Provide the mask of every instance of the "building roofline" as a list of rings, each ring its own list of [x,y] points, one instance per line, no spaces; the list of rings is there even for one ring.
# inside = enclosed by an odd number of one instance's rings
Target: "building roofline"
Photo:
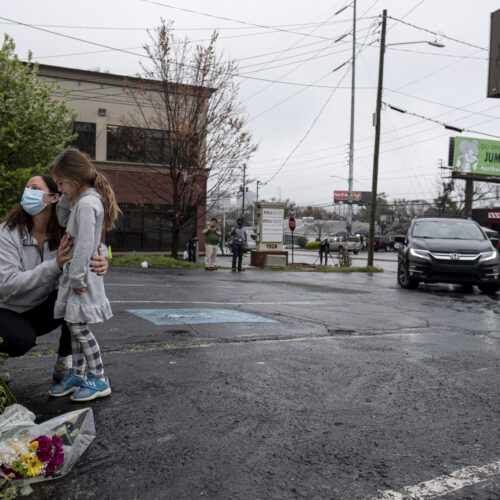
[[[152,90],[161,86],[161,82],[157,80],[138,78],[140,77],[122,75],[97,71],[72,68],[43,64],[38,64],[38,76],[53,78],[57,80],[63,79],[68,80],[75,80],[106,85],[114,85],[123,87],[126,80],[134,85],[139,85],[150,84]],[[178,84],[179,86],[189,90],[193,95],[202,95],[208,91],[210,96],[216,89],[208,87],[202,87],[184,84]],[[29,65],[33,66],[33,63],[24,62]]]

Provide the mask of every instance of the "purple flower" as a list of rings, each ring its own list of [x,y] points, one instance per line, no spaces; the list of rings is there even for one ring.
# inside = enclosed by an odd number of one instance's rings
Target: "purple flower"
[[[51,464],[53,463],[48,463],[45,468],[45,475],[47,476],[51,474],[55,471],[55,467]]]
[[[57,452],[61,452],[62,450],[62,441],[60,437],[56,435],[53,435],[51,441],[55,451]]]
[[[52,444],[50,439],[46,436],[39,436],[39,437],[31,441],[31,442],[36,441],[38,441],[38,448],[37,452],[44,453],[48,453],[52,451]]]
[[[37,452],[37,455],[40,461],[44,463],[49,462],[51,461],[53,456],[52,453],[52,452],[43,453],[41,452]]]
[[[14,472],[13,469],[8,467],[3,464],[1,466],[0,464],[0,469],[3,474],[7,476],[12,473]]]
[[[61,452],[55,452],[52,459],[50,463],[51,464],[55,467],[58,467],[63,463],[64,459],[64,454]]]
[[[0,469],[5,476],[10,476],[13,480],[22,479],[25,477],[23,475],[13,470],[13,469],[2,464],[1,466],[0,464]]]

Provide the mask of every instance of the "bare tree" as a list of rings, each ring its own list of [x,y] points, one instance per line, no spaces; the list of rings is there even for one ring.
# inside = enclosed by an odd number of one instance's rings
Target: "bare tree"
[[[314,225],[313,225],[315,233],[317,234],[318,239],[322,240],[322,236],[325,228],[326,221],[320,219],[316,219],[314,222]]]
[[[232,81],[237,68],[234,61],[224,61],[222,55],[217,55],[215,48],[217,33],[213,34],[207,46],[194,45],[188,39],[176,40],[171,32],[172,24],[162,20],[161,25],[150,33],[150,43],[144,46],[148,56],[147,64],[141,64],[142,73],[138,80],[126,81],[125,88],[134,101],[137,109],[123,120],[124,126],[117,147],[127,148],[127,155],[136,155],[136,161],[148,164],[141,189],[146,189],[170,208],[166,216],[172,232],[172,256],[177,257],[181,230],[199,219],[203,220],[207,208],[207,199],[216,204],[218,193],[228,192],[241,177],[241,168],[256,149],[250,134],[245,128],[245,117],[237,99],[238,86]]]

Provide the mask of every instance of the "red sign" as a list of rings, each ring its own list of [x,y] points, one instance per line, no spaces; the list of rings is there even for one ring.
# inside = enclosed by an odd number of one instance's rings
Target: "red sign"
[[[348,199],[348,191],[334,191],[334,201],[347,201]],[[353,191],[352,194],[352,200],[355,201],[361,201],[362,197],[361,191]]]
[[[500,212],[488,212],[488,218],[493,219],[500,219]]]
[[[296,223],[294,218],[293,216],[289,218],[289,227],[292,232],[294,231],[296,227]]]

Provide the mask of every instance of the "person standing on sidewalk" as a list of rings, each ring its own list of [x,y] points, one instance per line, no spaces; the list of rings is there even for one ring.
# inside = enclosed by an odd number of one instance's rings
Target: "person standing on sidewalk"
[[[232,241],[231,247],[233,256],[232,257],[232,271],[236,271],[236,264],[239,271],[245,271],[242,268],[242,260],[243,254],[247,246],[247,234],[243,226],[243,220],[241,219],[237,219],[237,223],[231,231]]]
[[[327,264],[328,256],[330,252],[330,244],[328,240],[329,239],[325,239],[320,243],[319,249],[320,265],[321,265],[323,260],[323,256],[324,254],[325,262],[325,267]]]
[[[197,259],[198,237],[197,239],[196,234],[194,234],[189,240],[187,244],[188,257],[188,261],[191,262],[196,263]]]
[[[220,229],[217,224],[217,220],[216,217],[211,217],[210,222],[207,226],[202,232],[205,237],[205,270],[216,270],[215,264],[218,246],[219,246],[219,238],[222,234]]]

